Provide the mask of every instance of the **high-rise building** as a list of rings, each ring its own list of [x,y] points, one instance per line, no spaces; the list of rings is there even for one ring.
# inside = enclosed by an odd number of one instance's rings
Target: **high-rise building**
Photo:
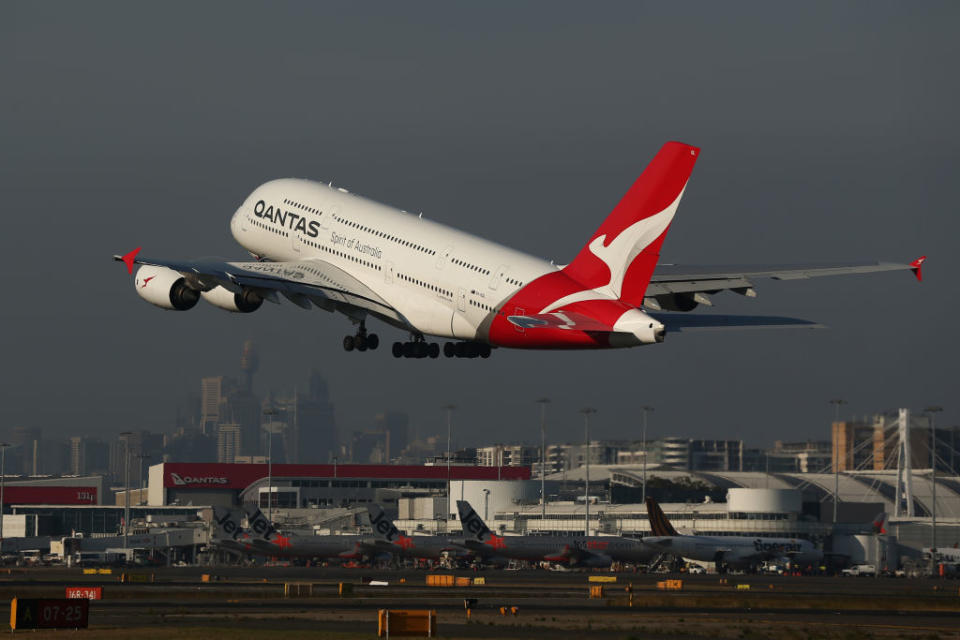
[[[223,424],[239,425],[242,435],[243,454],[249,455],[259,453],[261,404],[257,397],[243,385],[238,385],[235,379],[223,376],[201,378],[201,433],[214,437],[218,435],[218,425]]]
[[[351,445],[351,461],[356,464],[378,463],[383,461],[386,452],[389,448],[389,432],[383,431],[358,431],[353,434]]]
[[[879,470],[896,468],[899,442],[898,416],[879,414],[860,420],[832,422],[832,454],[838,461],[839,471],[860,470]],[[930,468],[930,425],[928,416],[911,414],[908,427],[911,449],[911,463],[914,468]],[[938,436],[938,446],[941,444]]]
[[[259,358],[253,341],[248,339],[244,342],[241,359],[241,369],[243,376],[243,381],[242,390],[248,394],[253,394],[253,375],[257,372],[259,365]]]
[[[689,469],[696,471],[742,471],[744,446],[743,440],[691,439],[690,444],[690,456]]]
[[[86,436],[70,437],[70,472],[75,475],[86,475],[101,474],[105,475],[109,472],[110,462],[109,446],[100,439]]]
[[[222,463],[234,463],[238,455],[242,455],[242,443],[243,437],[240,425],[234,424],[226,424],[222,423],[218,425],[217,452],[217,462]]]
[[[689,469],[691,449],[689,438],[672,436],[668,436],[659,439],[653,442],[651,447],[652,453],[651,458],[663,466],[675,469]]]
[[[387,460],[391,460],[399,456],[403,450],[407,448],[409,440],[409,416],[405,413],[397,411],[387,411],[377,415],[375,419],[375,430],[389,433],[389,450],[385,452]]]
[[[776,441],[773,448],[764,452],[764,465],[755,469],[749,469],[745,463],[743,470],[765,470],[774,473],[814,473],[829,472],[832,468],[831,458],[832,444],[828,441],[787,442]]]
[[[285,405],[290,429],[286,447],[289,458],[288,462],[304,464],[329,463],[336,454],[339,444],[338,432],[335,421],[334,406],[330,401],[327,383],[320,373],[315,370],[310,373],[307,394],[301,394],[298,390]]]
[[[194,429],[183,429],[166,439],[166,444],[162,458],[165,461],[200,463],[209,463],[217,460],[217,441],[215,436],[205,435]]]
[[[109,471],[112,478],[115,482],[124,481],[126,472],[126,466],[129,461],[129,469],[131,486],[139,484],[138,473],[146,474],[150,464],[163,461],[164,453],[164,436],[144,430],[118,435],[116,440],[111,442],[109,448]]]
[[[71,466],[71,449],[68,441],[58,440],[46,440],[35,441],[34,460],[34,475],[60,475],[68,472]]]
[[[220,422],[222,405],[224,401],[224,386],[225,380],[224,376],[215,376],[201,378],[201,416],[200,427],[202,435],[216,434],[216,427]]]
[[[25,446],[42,438],[42,430],[38,427],[28,427],[20,425],[15,427],[11,430],[10,443],[15,446]]]
[[[525,445],[494,445],[476,448],[477,464],[481,466],[530,466],[539,461],[539,448]]]
[[[116,439],[110,443],[110,474],[114,482],[123,482],[129,465],[131,483],[136,479],[136,473],[135,456],[141,451],[141,432],[131,432],[118,435]]]

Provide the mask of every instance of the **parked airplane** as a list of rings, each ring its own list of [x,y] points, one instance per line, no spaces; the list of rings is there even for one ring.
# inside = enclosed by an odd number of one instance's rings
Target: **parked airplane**
[[[321,183],[297,179],[275,179],[256,188],[234,213],[230,225],[233,238],[257,260],[252,262],[139,258],[140,247],[114,259],[125,262],[130,273],[137,264],[136,293],[159,308],[189,310],[201,299],[228,311],[248,313],[260,308],[264,300],[279,303],[280,296],[305,309],[316,307],[345,314],[359,327],[342,341],[346,351],[376,349],[380,338],[367,330],[366,320],[372,316],[409,333],[410,340],[392,344],[394,357],[439,357],[440,344],[426,341],[431,336],[450,339],[442,348],[446,357],[489,357],[492,347],[539,349],[615,348],[661,343],[668,333],[708,329],[820,326],[796,318],[663,313],[659,310],[686,312],[712,303],[709,295],[726,290],[754,298],[753,278],[802,279],[819,276],[910,269],[920,278],[923,257],[909,264],[881,263],[822,265],[691,267],[658,264],[661,248],[700,150],[678,142],[667,142],[570,264],[558,265]]]
[[[295,557],[320,558],[341,561],[356,560],[371,557],[378,554],[370,538],[357,535],[303,535],[283,534],[266,518],[255,504],[247,503],[244,507],[248,522],[248,529],[239,528],[239,518],[234,517],[234,512],[215,506],[214,517],[218,524],[218,536],[224,548],[233,549],[238,543],[242,548],[244,553],[272,557]],[[238,529],[240,534],[232,533]]]
[[[795,538],[770,538],[751,536],[715,536],[681,535],[675,530],[655,500],[648,497],[646,503],[653,536],[643,538],[643,542],[661,552],[693,560],[715,562],[718,573],[722,573],[728,568],[752,568],[768,560],[785,560],[800,566],[819,565],[824,553],[807,540]]]
[[[428,535],[417,535],[407,536],[402,533],[388,517],[380,505],[370,503],[368,507],[371,526],[378,543],[377,549],[390,553],[397,557],[407,557],[421,559],[437,560],[447,557],[464,560],[473,555],[466,547],[463,537]]]
[[[491,531],[467,501],[456,501],[466,546],[484,559],[496,557],[534,562],[548,561],[576,566],[605,567],[616,561],[627,562],[646,562],[657,556],[657,551],[638,540],[616,536],[562,536],[548,535],[498,536]]]

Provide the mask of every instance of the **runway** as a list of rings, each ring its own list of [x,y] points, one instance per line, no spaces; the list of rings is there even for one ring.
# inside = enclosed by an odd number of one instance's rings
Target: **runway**
[[[91,602],[90,627],[83,637],[194,637],[200,628],[205,638],[271,637],[368,638],[376,635],[376,609],[435,609],[442,637],[453,638],[732,638],[813,638],[960,637],[960,582],[885,578],[729,576],[723,584],[718,576],[684,576],[683,590],[670,593],[657,588],[657,582],[671,576],[631,573],[520,571],[448,572],[462,578],[483,577],[485,584],[457,587],[427,587],[427,571],[326,568],[291,568],[189,567],[128,570],[148,583],[119,583],[119,570],[113,575],[83,575],[80,569],[40,568],[0,575],[0,596],[5,597],[62,597],[66,586],[103,585],[104,600]],[[589,576],[614,576],[617,582],[604,584],[604,597],[589,599]],[[310,584],[304,597],[284,597],[284,583]],[[340,582],[351,585],[352,595],[337,595]],[[463,601],[468,598],[476,600],[468,620]],[[501,615],[501,607],[517,607],[517,615]],[[364,585],[370,579],[387,582],[387,586]],[[206,572],[211,582],[201,582]]]

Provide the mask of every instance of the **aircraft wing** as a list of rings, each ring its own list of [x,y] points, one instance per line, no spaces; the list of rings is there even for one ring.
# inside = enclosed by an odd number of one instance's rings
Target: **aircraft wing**
[[[300,307],[308,309],[314,305],[329,311],[341,310],[345,307],[366,310],[402,323],[406,322],[392,306],[365,284],[342,269],[322,260],[315,259],[281,262],[231,262],[218,259],[176,260],[143,258],[137,257],[136,251],[124,256],[115,255],[113,259],[125,262],[131,272],[134,264],[167,267],[182,274],[192,284],[205,291],[218,285],[237,293],[243,286],[253,289],[265,299],[276,303],[280,294]]]
[[[755,296],[752,279],[767,278],[777,280],[794,280],[828,276],[859,274],[903,270],[911,270],[918,280],[922,280],[922,266],[925,256],[910,263],[872,262],[821,264],[693,266],[662,264],[657,266],[645,294],[648,299],[681,294],[691,295],[716,293],[728,289],[746,296]],[[706,298],[696,297],[697,302],[708,303]]]

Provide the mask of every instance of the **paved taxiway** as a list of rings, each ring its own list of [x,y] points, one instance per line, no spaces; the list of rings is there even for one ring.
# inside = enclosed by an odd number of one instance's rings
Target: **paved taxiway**
[[[436,608],[443,637],[496,638],[778,638],[960,637],[960,581],[822,577],[728,576],[726,585],[716,576],[684,576],[684,591],[671,593],[656,590],[656,582],[668,576],[619,573],[615,584],[606,585],[604,599],[587,599],[589,572],[515,571],[451,572],[458,576],[485,577],[485,586],[443,588],[425,586],[426,571],[320,568],[288,568],[193,567],[133,570],[153,574],[155,582],[146,584],[119,584],[116,576],[84,576],[79,569],[38,568],[0,576],[0,597],[59,596],[67,585],[102,584],[105,600],[92,603],[88,637],[152,637],[151,629],[164,628],[173,637],[194,635],[200,627],[208,638],[229,637],[318,637],[357,638],[374,636],[376,608]],[[308,582],[315,585],[313,597],[283,598],[284,582]],[[339,581],[353,584],[354,595],[342,598],[336,594]],[[468,624],[464,608],[466,597],[478,599]],[[386,588],[361,585],[362,577],[390,582]],[[500,616],[501,606],[518,606],[518,616]],[[633,604],[630,608],[624,586],[633,584]],[[219,578],[213,582],[200,582],[203,572]],[[737,590],[737,584],[750,584],[750,590]]]

